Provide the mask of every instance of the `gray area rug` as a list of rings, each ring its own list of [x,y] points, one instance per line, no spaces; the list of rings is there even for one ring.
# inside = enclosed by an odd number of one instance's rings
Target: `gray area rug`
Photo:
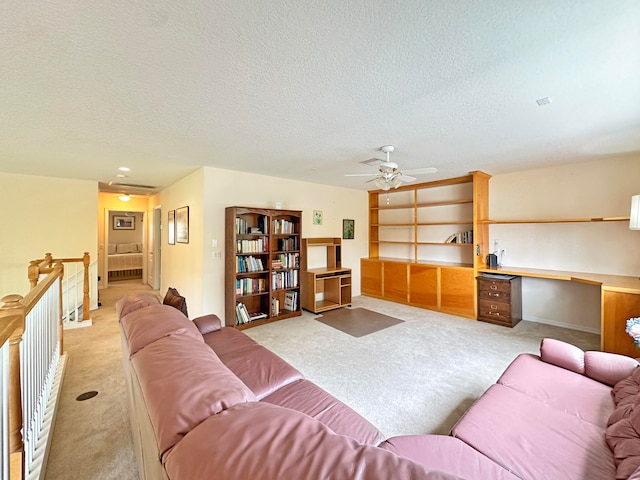
[[[389,316],[363,308],[348,308],[345,307],[325,312],[314,319],[339,330],[354,337],[362,337],[404,322],[403,320]]]

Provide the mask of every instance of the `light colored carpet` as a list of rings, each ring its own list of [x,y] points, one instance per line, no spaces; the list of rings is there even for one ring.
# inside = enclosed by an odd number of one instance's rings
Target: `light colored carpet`
[[[389,436],[401,434],[446,433],[477,397],[496,380],[512,359],[520,352],[537,353],[541,339],[546,336],[568,341],[584,349],[598,349],[600,338],[596,335],[523,321],[512,329],[364,297],[354,297],[352,306],[365,308],[403,320],[399,325],[357,338],[314,320],[315,315],[307,312],[301,316],[245,330],[247,334],[288,361],[310,379],[355,409]],[[115,284],[100,292],[103,307],[92,313],[93,327],[64,332],[68,362],[45,480],[102,479],[134,480],[138,479],[128,422],[118,326],[114,305],[117,298],[134,290],[149,290],[140,283]],[[99,390],[99,395],[82,403],[75,400],[78,395],[89,390]]]

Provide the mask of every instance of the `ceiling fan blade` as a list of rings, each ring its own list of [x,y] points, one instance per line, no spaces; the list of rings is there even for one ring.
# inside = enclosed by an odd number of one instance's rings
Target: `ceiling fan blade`
[[[373,182],[377,180],[377,178],[373,178],[371,179],[366,181],[363,183],[368,183]]]
[[[361,174],[346,174],[343,176],[350,177],[367,176],[378,176],[378,173],[363,173]]]
[[[435,173],[437,172],[437,168],[431,167],[427,167],[425,168],[420,168],[416,169],[404,170],[404,172],[412,174],[426,174]]]
[[[414,177],[403,174],[402,174],[397,177],[398,178],[403,182],[411,182],[416,180],[416,178]]]

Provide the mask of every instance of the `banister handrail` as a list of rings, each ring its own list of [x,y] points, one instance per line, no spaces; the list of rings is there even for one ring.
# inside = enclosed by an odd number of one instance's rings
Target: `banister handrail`
[[[62,306],[62,280],[64,273],[63,261],[70,259],[55,259],[47,253],[44,259],[31,261],[29,265],[29,280],[35,279],[35,285],[23,296],[15,294],[4,296],[0,301],[0,346],[9,346],[8,387],[8,448],[11,459],[9,470],[11,480],[23,480],[35,469],[40,469],[41,459],[35,460],[34,455],[41,455],[39,435],[43,432],[42,426],[48,419],[45,413],[53,378],[59,365],[59,358],[63,351]],[[85,263],[85,281],[87,285],[88,252],[83,258],[71,260]],[[51,440],[47,436],[46,445]],[[88,309],[88,294],[86,304]]]
[[[53,258],[51,253],[46,253],[44,258],[31,261],[28,268],[28,278],[32,289],[37,285],[41,274],[48,274],[52,272],[56,265],[62,265],[63,271],[60,279],[64,278],[64,263],[83,263],[83,300],[82,304],[83,310],[83,320],[89,320],[90,316],[90,300],[89,296],[90,292],[89,279],[90,256],[88,252],[84,252],[83,257],[75,258],[61,258],[57,259]]]

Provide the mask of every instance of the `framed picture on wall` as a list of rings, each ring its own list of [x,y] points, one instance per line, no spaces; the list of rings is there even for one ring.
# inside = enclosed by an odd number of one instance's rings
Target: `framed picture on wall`
[[[167,232],[168,234],[168,244],[171,245],[175,245],[175,210],[172,210],[168,212]]]
[[[355,223],[353,219],[343,219],[343,239],[354,239],[354,223]]]
[[[135,217],[129,216],[113,216],[113,230],[135,230]]]
[[[175,235],[177,243],[189,243],[189,207],[187,206],[177,209],[176,208],[175,221]]]

